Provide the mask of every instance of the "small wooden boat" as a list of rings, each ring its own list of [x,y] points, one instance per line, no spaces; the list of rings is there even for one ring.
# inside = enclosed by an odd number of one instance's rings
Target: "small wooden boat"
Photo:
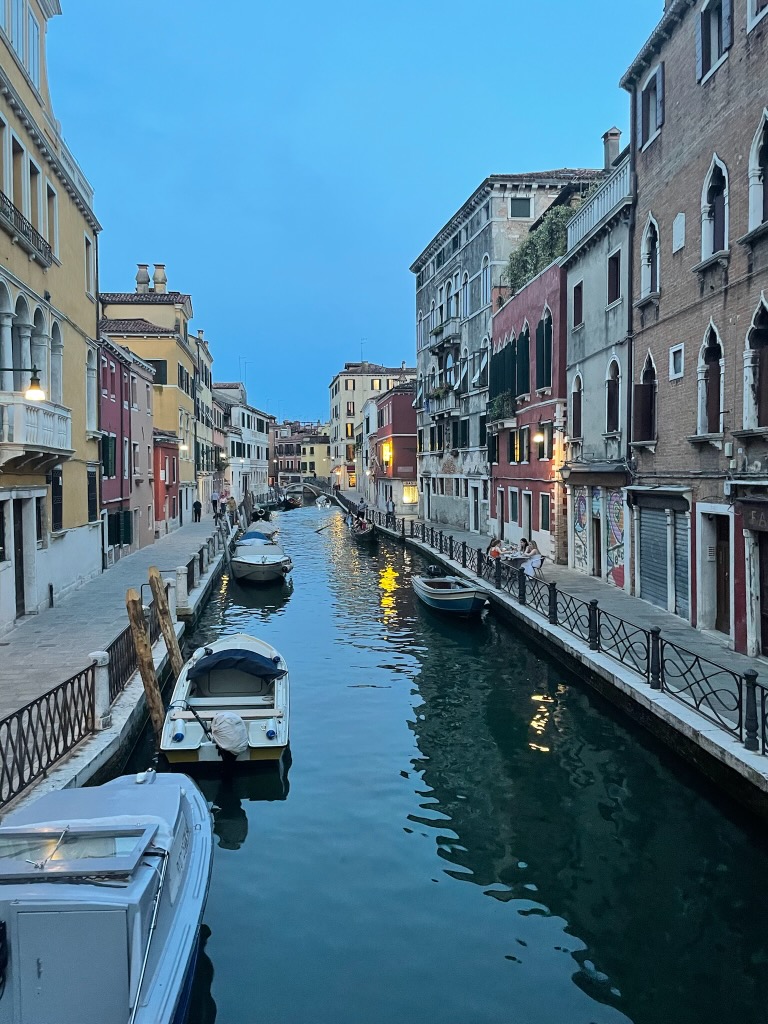
[[[183,775],[157,774],[151,770],[135,776],[120,777],[100,786],[53,791],[9,814],[0,830],[0,901],[4,910],[0,941],[0,990],[4,1007],[0,1019],[9,1022],[54,1022],[58,1024],[178,1024],[187,1019],[203,912],[207,897],[213,857],[212,824],[207,802],[192,780]]]
[[[375,529],[373,523],[367,522],[363,525],[359,525],[358,520],[353,520],[350,526],[350,533],[354,540],[361,544],[374,542],[376,538]]]
[[[259,536],[252,528],[235,546],[231,559],[231,570],[235,579],[242,582],[258,583],[271,582],[285,578],[293,567],[292,560],[272,536]]]
[[[173,691],[161,738],[160,749],[171,763],[213,763],[234,760],[238,762],[278,759],[289,742],[289,685],[288,668],[281,654],[269,644],[247,634],[236,634],[221,639],[204,648],[198,649],[183,667]]]
[[[331,503],[330,499],[326,496],[321,494],[316,499],[315,503],[316,507],[322,509],[326,509],[330,507]]]
[[[289,510],[299,508],[303,505],[302,499],[293,495],[287,495],[283,502],[283,510]]]
[[[485,605],[487,598],[486,591],[474,587],[460,578],[451,576],[427,577],[417,575],[411,578],[413,590],[423,603],[435,610],[461,616],[467,616],[479,613]]]

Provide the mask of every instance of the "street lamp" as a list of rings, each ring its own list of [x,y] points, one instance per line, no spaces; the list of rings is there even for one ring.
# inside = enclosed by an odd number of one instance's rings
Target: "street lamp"
[[[30,384],[24,394],[25,399],[32,401],[44,401],[46,398],[45,392],[42,388],[38,368],[34,365],[32,368],[20,367],[0,367],[0,372],[30,372]]]
[[[544,439],[545,439],[540,420],[538,426],[536,433],[533,436],[534,443],[539,444],[543,443]]]

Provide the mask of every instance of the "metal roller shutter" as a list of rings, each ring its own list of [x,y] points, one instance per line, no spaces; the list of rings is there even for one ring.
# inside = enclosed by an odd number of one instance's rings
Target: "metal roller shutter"
[[[665,510],[640,508],[640,548],[639,552],[640,572],[640,595],[643,599],[663,608],[667,609],[667,522]]]
[[[675,566],[675,610],[677,614],[685,618],[689,618],[689,534],[687,517],[685,513],[675,513],[674,520]]]

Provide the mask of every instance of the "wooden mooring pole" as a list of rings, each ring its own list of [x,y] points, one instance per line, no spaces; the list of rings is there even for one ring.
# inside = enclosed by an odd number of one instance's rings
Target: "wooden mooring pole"
[[[183,660],[167,600],[165,585],[158,568],[153,566],[149,570],[149,581],[155,604],[157,608],[160,627],[168,651],[170,664],[174,681],[178,680],[183,664]]]
[[[135,589],[131,588],[126,593],[126,603],[133,641],[136,650],[138,665],[142,680],[157,747],[159,750],[164,721],[164,713],[161,695],[153,663],[152,650],[147,631],[140,595]]]

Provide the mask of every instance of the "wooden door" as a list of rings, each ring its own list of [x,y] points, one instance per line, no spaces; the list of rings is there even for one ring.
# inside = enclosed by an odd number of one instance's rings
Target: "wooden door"
[[[592,521],[593,526],[592,533],[592,552],[593,556],[592,561],[592,574],[597,577],[602,578],[602,535],[601,520],[595,516]]]
[[[731,628],[730,585],[730,520],[724,516],[716,516],[716,612],[715,629],[730,636]]]
[[[13,499],[13,531],[14,553],[15,591],[16,617],[22,617],[25,613],[24,572],[24,543],[23,520],[23,501],[19,499]]]

